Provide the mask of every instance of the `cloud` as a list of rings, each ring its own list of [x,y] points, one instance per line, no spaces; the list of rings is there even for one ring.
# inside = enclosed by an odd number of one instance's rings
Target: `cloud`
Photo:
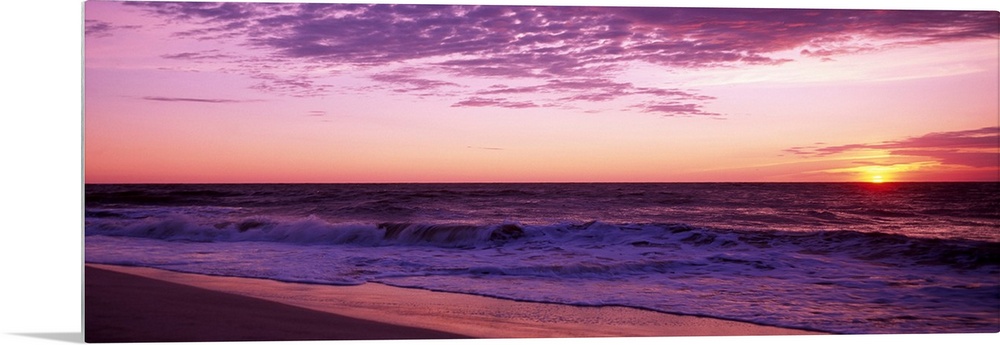
[[[414,93],[425,96],[430,95],[447,95],[451,93],[435,93],[443,88],[460,87],[461,85],[451,82],[418,77],[419,72],[411,69],[402,69],[394,71],[374,74],[370,76],[371,80],[385,84],[394,92],[401,93]]]
[[[452,107],[492,107],[513,108],[518,109],[543,107],[539,105],[532,102],[524,101],[512,101],[502,98],[492,98],[472,97],[453,104]]]
[[[722,115],[718,113],[710,112],[704,110],[702,105],[693,103],[672,102],[655,102],[636,105],[632,107],[640,110],[645,113],[656,113],[665,116],[698,116],[721,117]]]
[[[502,84],[496,84],[475,93],[479,95],[505,95],[513,97],[523,95],[529,95],[536,98],[540,95],[565,95],[552,100],[560,103],[583,102],[594,103],[626,98],[646,98],[651,97],[657,100],[644,103],[634,104],[624,109],[637,109],[645,113],[657,113],[667,116],[721,116],[721,114],[704,111],[702,102],[715,98],[698,94],[692,91],[673,88],[663,88],[639,87],[631,83],[617,82],[609,79],[599,78],[571,78],[567,79],[551,79],[542,84],[516,87],[512,87]],[[494,99],[475,97],[466,102],[477,106],[505,104]]]
[[[84,32],[86,36],[97,37],[110,37],[114,31],[124,29],[136,29],[142,27],[138,25],[114,25],[108,22],[99,20],[87,19],[85,22]]]
[[[160,56],[166,59],[191,60],[207,60],[230,59],[236,56],[229,54],[225,54],[219,53],[219,49],[213,49],[208,51],[198,52],[185,52],[173,54],[166,54]]]
[[[642,60],[668,66],[711,66],[723,64],[773,64],[785,61],[768,57],[768,53],[804,47],[814,55],[831,55],[867,50],[850,44],[858,37],[891,40],[910,45],[979,38],[996,38],[998,19],[994,12],[741,9],[484,6],[301,4],[128,2],[162,16],[202,24],[205,28],[185,32],[189,37],[224,32],[242,35],[252,45],[273,49],[282,56],[352,64],[380,64],[434,57],[447,58],[441,65],[485,68],[519,76],[525,73],[524,69],[501,68],[505,66],[526,67],[535,75],[558,76],[585,71],[603,64]]]
[[[141,99],[152,101],[171,102],[185,102],[208,103],[236,103],[249,102],[245,100],[221,99],[190,98],[174,97],[166,97],[146,96]]]
[[[886,150],[893,156],[906,156],[927,157],[943,164],[952,164],[979,168],[996,167],[1000,164],[1000,127],[986,127],[978,129],[959,131],[930,133],[925,135],[898,140],[875,143],[852,144],[831,146],[808,146],[792,147],[784,151],[806,157],[822,157],[861,150]]]
[[[541,93],[552,100],[571,102],[603,102],[627,97],[642,98],[626,108],[651,113],[722,116],[703,109],[711,98],[690,90],[633,85],[614,82],[616,74],[640,63],[669,69],[730,67],[748,65],[773,65],[791,62],[788,52],[798,53],[798,58],[828,60],[838,56],[902,47],[964,40],[997,38],[998,16],[991,11],[912,11],[578,7],[314,4],[165,2],[125,2],[168,20],[188,23],[175,36],[203,40],[232,40],[263,55],[254,58],[279,66],[298,66],[304,71],[294,76],[281,75],[247,59],[239,61],[244,73],[262,81],[255,89],[305,96],[319,96],[331,92],[332,86],[315,83],[316,76],[307,72],[312,68],[340,68],[359,70],[378,68],[381,72],[369,74],[371,80],[401,94],[462,96],[457,106],[535,107],[539,102],[533,94]],[[464,91],[457,81],[470,79],[521,80],[535,85],[504,88],[471,88]],[[220,54],[182,52],[163,56],[176,59],[207,59]],[[409,70],[392,70],[404,64]],[[455,78],[443,82],[442,75]],[[100,22],[93,25],[100,32]]]
[[[875,161],[853,161],[850,163],[855,165],[862,166],[890,166],[897,165],[894,163],[874,162]]]
[[[305,73],[291,74],[279,73],[266,71],[259,67],[248,70],[247,74],[261,82],[249,86],[253,89],[268,93],[275,93],[289,95],[296,97],[305,97],[322,96],[326,95],[330,92],[333,85],[317,83],[313,77]]]

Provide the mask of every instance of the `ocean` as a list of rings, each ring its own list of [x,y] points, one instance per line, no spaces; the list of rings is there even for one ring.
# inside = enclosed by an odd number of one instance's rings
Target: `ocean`
[[[901,333],[991,333],[1000,331],[1000,183],[582,183],[550,184],[487,183],[481,184],[233,184],[85,185],[85,262],[150,267],[183,272],[319,284],[352,285],[374,282],[395,286],[473,294],[515,300],[587,306],[625,306],[670,313],[704,316],[801,329],[850,334]]]

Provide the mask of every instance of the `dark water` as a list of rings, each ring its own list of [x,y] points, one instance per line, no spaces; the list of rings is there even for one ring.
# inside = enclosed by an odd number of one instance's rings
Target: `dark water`
[[[705,184],[484,184],[86,185],[86,261],[156,267],[180,271],[331,284],[360,284],[366,282],[460,292],[514,299],[581,305],[623,305],[667,312],[709,316],[781,326],[847,333],[1000,332],[1000,183],[875,183]]]

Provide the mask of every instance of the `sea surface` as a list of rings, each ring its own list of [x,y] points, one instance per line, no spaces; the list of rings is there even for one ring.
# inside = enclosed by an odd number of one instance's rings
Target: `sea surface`
[[[85,262],[154,267],[173,271],[335,285],[350,285],[376,282],[395,286],[464,293],[518,300],[589,306],[628,306],[663,312],[705,316],[770,325],[840,333],[990,333],[1000,331],[1000,183],[814,183],[502,184],[269,184],[85,185]]]

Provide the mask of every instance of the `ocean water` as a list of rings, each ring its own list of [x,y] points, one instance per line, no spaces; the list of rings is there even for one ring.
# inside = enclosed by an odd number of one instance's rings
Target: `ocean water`
[[[375,282],[396,286],[475,294],[517,300],[592,306],[628,306],[663,312],[707,316],[762,324],[839,333],[944,333],[1000,331],[1000,183],[756,183],[582,184],[267,184],[195,185],[85,185],[85,262],[154,267],[174,271],[339,285]]]

